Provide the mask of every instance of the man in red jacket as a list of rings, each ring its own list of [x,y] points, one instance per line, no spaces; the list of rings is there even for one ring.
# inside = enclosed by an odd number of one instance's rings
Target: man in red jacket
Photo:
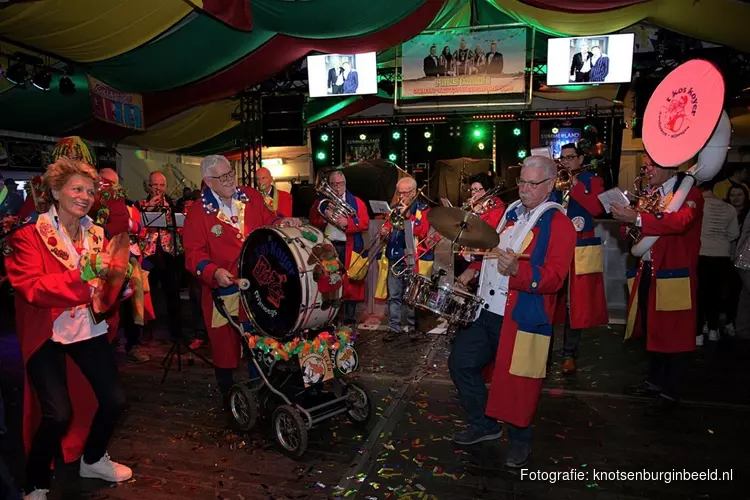
[[[674,410],[679,402],[680,388],[687,362],[686,354],[695,349],[697,266],[700,248],[704,198],[694,185],[688,190],[686,199],[678,210],[669,213],[665,209],[687,178],[675,168],[660,167],[652,162],[644,167],[648,182],[648,196],[658,191],[663,209],[655,213],[639,213],[630,207],[612,207],[612,213],[615,219],[640,229],[643,236],[658,236],[657,240],[640,258],[638,267],[628,272],[629,297],[625,339],[646,334],[647,348],[651,357],[648,377],[641,383],[626,389],[628,394],[657,396],[651,412],[660,413]]]
[[[215,309],[212,290],[218,289],[232,316],[239,316],[239,301],[230,298],[239,294],[236,278],[239,272],[239,259],[245,240],[252,231],[260,227],[282,223],[297,228],[302,224],[298,219],[280,219],[265,204],[261,194],[253,188],[238,188],[236,184],[236,173],[227,159],[219,154],[205,157],[200,165],[206,186],[202,192],[201,200],[191,206],[184,224],[184,243],[187,269],[203,281],[202,308],[207,331],[210,339],[218,386],[224,399],[225,408],[228,408],[229,392],[233,383],[232,370],[238,367],[240,358],[240,348],[239,335]]]
[[[290,193],[278,190],[274,184],[274,179],[270,171],[267,168],[263,167],[256,171],[256,176],[258,185],[258,189],[263,196],[267,206],[280,217],[292,217],[293,201]]]

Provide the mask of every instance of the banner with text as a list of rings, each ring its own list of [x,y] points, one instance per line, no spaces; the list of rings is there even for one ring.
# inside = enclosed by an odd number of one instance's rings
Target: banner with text
[[[502,94],[520,94],[525,92],[525,79],[527,32],[526,28],[496,29],[480,31],[465,28],[420,35],[402,45],[402,86],[401,97],[456,96]]]
[[[145,130],[144,126],[142,98],[140,94],[121,92],[88,75],[89,88],[92,101],[94,116],[103,121],[134,130]]]

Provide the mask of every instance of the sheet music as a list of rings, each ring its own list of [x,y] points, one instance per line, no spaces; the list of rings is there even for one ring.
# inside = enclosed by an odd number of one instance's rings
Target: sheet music
[[[369,202],[373,212],[377,214],[388,214],[390,211],[390,205],[386,201],[376,200],[370,200]]]
[[[167,228],[166,219],[166,213],[162,212],[142,212],[142,221],[145,227],[150,228]]]
[[[550,159],[554,159],[552,155],[552,151],[550,147],[545,147],[531,148],[531,155],[534,156],[541,156],[546,157]]]
[[[611,213],[611,209],[612,205],[625,206],[629,206],[630,204],[629,200],[622,190],[616,187],[597,195],[607,213]]]

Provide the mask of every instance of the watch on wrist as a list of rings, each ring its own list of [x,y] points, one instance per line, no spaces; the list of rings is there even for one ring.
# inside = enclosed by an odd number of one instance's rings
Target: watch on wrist
[[[642,227],[642,221],[641,214],[638,214],[636,218],[636,219],[635,223],[636,227]]]

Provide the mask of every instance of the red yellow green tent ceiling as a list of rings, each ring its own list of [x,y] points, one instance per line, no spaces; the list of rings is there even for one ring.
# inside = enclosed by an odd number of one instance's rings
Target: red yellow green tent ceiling
[[[472,14],[477,25],[522,22],[550,35],[579,35],[614,32],[644,20],[693,37],[750,52],[750,32],[745,25],[750,16],[750,5],[732,0],[449,0],[309,0],[302,2],[271,0],[40,0],[12,4],[0,9],[0,51],[29,50],[75,67],[74,80],[79,91],[71,98],[59,95],[56,76],[50,92],[13,88],[0,79],[0,128],[49,135],[78,134],[92,139],[121,140],[144,147],[173,151],[215,151],[232,143],[238,132],[233,128],[231,96],[274,75],[310,52],[379,51],[387,62],[388,50],[428,29],[471,25]],[[143,94],[146,132],[128,137],[128,130],[93,121],[85,74],[90,74],[118,89]],[[353,110],[368,102],[360,100]]]

